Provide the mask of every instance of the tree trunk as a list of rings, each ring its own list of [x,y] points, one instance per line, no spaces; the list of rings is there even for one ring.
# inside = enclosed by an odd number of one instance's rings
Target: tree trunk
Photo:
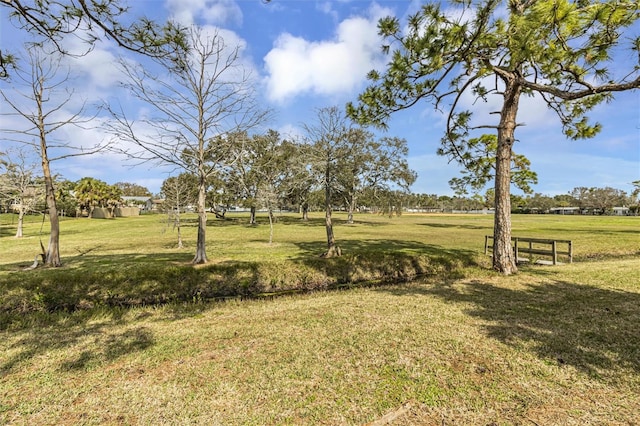
[[[269,207],[268,212],[270,229],[269,240],[269,245],[271,245],[273,241],[274,226],[274,222],[273,211],[271,207]]]
[[[45,147],[42,152],[42,162],[46,194],[46,203],[50,221],[50,236],[47,250],[45,254],[44,262],[46,266],[59,267],[61,264],[59,249],[59,234],[60,236],[59,222],[52,176],[50,171],[49,162]]]
[[[516,120],[521,89],[513,80],[505,79],[505,86],[504,100],[498,132],[498,146],[496,156],[495,194],[494,236],[493,247],[493,268],[506,275],[517,273],[517,268],[515,256],[511,242],[511,206],[510,197],[512,149],[516,125]]]
[[[325,190],[325,223],[327,239],[327,251],[321,256],[326,257],[332,257],[341,256],[341,252],[340,248],[336,246],[335,239],[333,231],[332,222],[332,209],[330,199],[331,201],[331,191],[328,185],[326,185]]]
[[[23,227],[24,217],[25,213],[24,210],[21,205],[21,207],[18,212],[19,216],[18,217],[17,229],[16,233],[15,238],[22,238],[23,236]]]
[[[198,227],[197,236],[196,253],[192,263],[195,264],[203,264],[208,262],[206,251],[206,228],[207,222],[206,203],[206,184],[204,174],[199,177],[199,184],[197,208],[198,212]]]
[[[60,232],[54,185],[50,167],[50,162],[48,157],[46,139],[46,134],[44,126],[44,119],[42,115],[41,96],[38,101],[40,144],[41,161],[45,186],[45,192],[46,204],[50,219],[50,236],[48,245],[44,257],[44,262],[45,266],[59,267],[61,264],[59,248],[59,238]]]
[[[353,194],[349,194],[349,200],[347,200],[348,208],[348,218],[347,223],[352,224],[354,223],[353,217],[355,205],[356,200]]]
[[[178,248],[181,249],[183,248],[183,243],[181,233],[181,219],[179,209],[176,215],[176,219],[177,235],[178,241]]]
[[[255,206],[251,206],[250,209],[250,217],[249,224],[252,225],[256,225],[256,208]]]
[[[181,207],[180,198],[180,192],[177,188],[176,193],[176,204],[175,225],[177,228],[178,246],[179,250],[183,248],[183,243],[181,235],[181,215],[180,211]],[[176,189],[178,186],[177,177],[176,179]]]

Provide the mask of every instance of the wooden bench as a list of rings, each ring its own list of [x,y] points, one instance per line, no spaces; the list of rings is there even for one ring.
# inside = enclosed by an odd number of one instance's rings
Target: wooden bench
[[[568,258],[568,263],[572,263],[573,257],[573,248],[571,240],[560,240],[548,239],[530,238],[512,237],[513,247],[515,255],[517,261],[530,261],[531,257],[520,257],[520,254],[538,255],[551,257],[551,262],[554,266],[558,264],[558,255],[565,256]],[[489,244],[489,240],[494,238],[491,234],[485,237],[485,254],[489,254],[489,250],[493,250],[493,245]],[[558,251],[558,244],[567,245],[566,251]]]

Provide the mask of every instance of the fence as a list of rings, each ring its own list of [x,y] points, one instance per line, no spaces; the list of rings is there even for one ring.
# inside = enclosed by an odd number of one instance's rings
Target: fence
[[[559,254],[568,258],[568,263],[572,263],[573,259],[573,246],[571,240],[562,240],[546,239],[530,238],[512,237],[514,254],[517,261],[530,261],[532,257],[520,257],[521,254],[548,256],[552,258],[551,263],[557,266]],[[493,251],[493,245],[489,244],[489,240],[495,237],[488,235],[485,238],[485,254],[489,254],[489,250]],[[567,246],[566,251],[558,251],[558,244]]]

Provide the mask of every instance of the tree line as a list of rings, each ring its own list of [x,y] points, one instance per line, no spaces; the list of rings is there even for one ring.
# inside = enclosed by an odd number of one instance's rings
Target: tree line
[[[640,211],[640,181],[633,182],[635,189],[629,194],[625,191],[609,187],[577,187],[566,193],[552,196],[539,193],[526,194],[522,195],[510,194],[510,203],[512,207],[511,213],[549,213],[555,208],[577,208],[577,214],[591,214],[602,215],[613,214],[613,207],[625,207],[629,209],[629,214],[637,215]],[[417,194],[413,193],[405,195],[405,204],[408,208],[425,211],[450,211],[454,210],[467,211],[490,209],[495,205],[495,192],[490,188],[484,195],[477,193],[470,197],[458,195],[453,196],[432,194]]]

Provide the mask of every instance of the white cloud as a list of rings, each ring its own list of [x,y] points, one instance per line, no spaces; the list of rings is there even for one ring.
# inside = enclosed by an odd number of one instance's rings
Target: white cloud
[[[167,0],[165,4],[172,18],[178,22],[186,26],[192,25],[197,23],[214,24],[218,25],[227,23],[240,24],[243,19],[242,11],[234,0]]]
[[[61,57],[61,71],[65,71],[67,67],[70,72],[70,79],[76,93],[81,94],[83,98],[91,100],[99,99],[103,93],[108,91],[121,80],[121,73],[116,65],[117,59],[117,52],[123,51],[110,39],[105,37],[97,40],[90,45],[82,37],[72,34],[65,37],[61,43],[63,50],[69,54]],[[58,55],[54,50],[51,55]]]
[[[69,62],[75,74],[83,75],[86,79],[82,84],[83,92],[104,90],[113,86],[119,82],[122,78],[120,71],[115,65],[117,61],[116,56],[108,50],[103,48],[96,48],[84,57],[78,58],[70,58]]]
[[[311,42],[284,32],[276,41],[274,47],[264,58],[266,68],[269,75],[266,80],[268,96],[271,100],[282,102],[301,93],[313,93],[321,95],[334,95],[355,90],[363,81],[368,71],[380,65],[379,47],[380,41],[376,26],[380,17],[390,14],[389,10],[374,5],[370,10],[368,18],[357,16],[346,19],[340,23],[332,40],[317,42]]]

